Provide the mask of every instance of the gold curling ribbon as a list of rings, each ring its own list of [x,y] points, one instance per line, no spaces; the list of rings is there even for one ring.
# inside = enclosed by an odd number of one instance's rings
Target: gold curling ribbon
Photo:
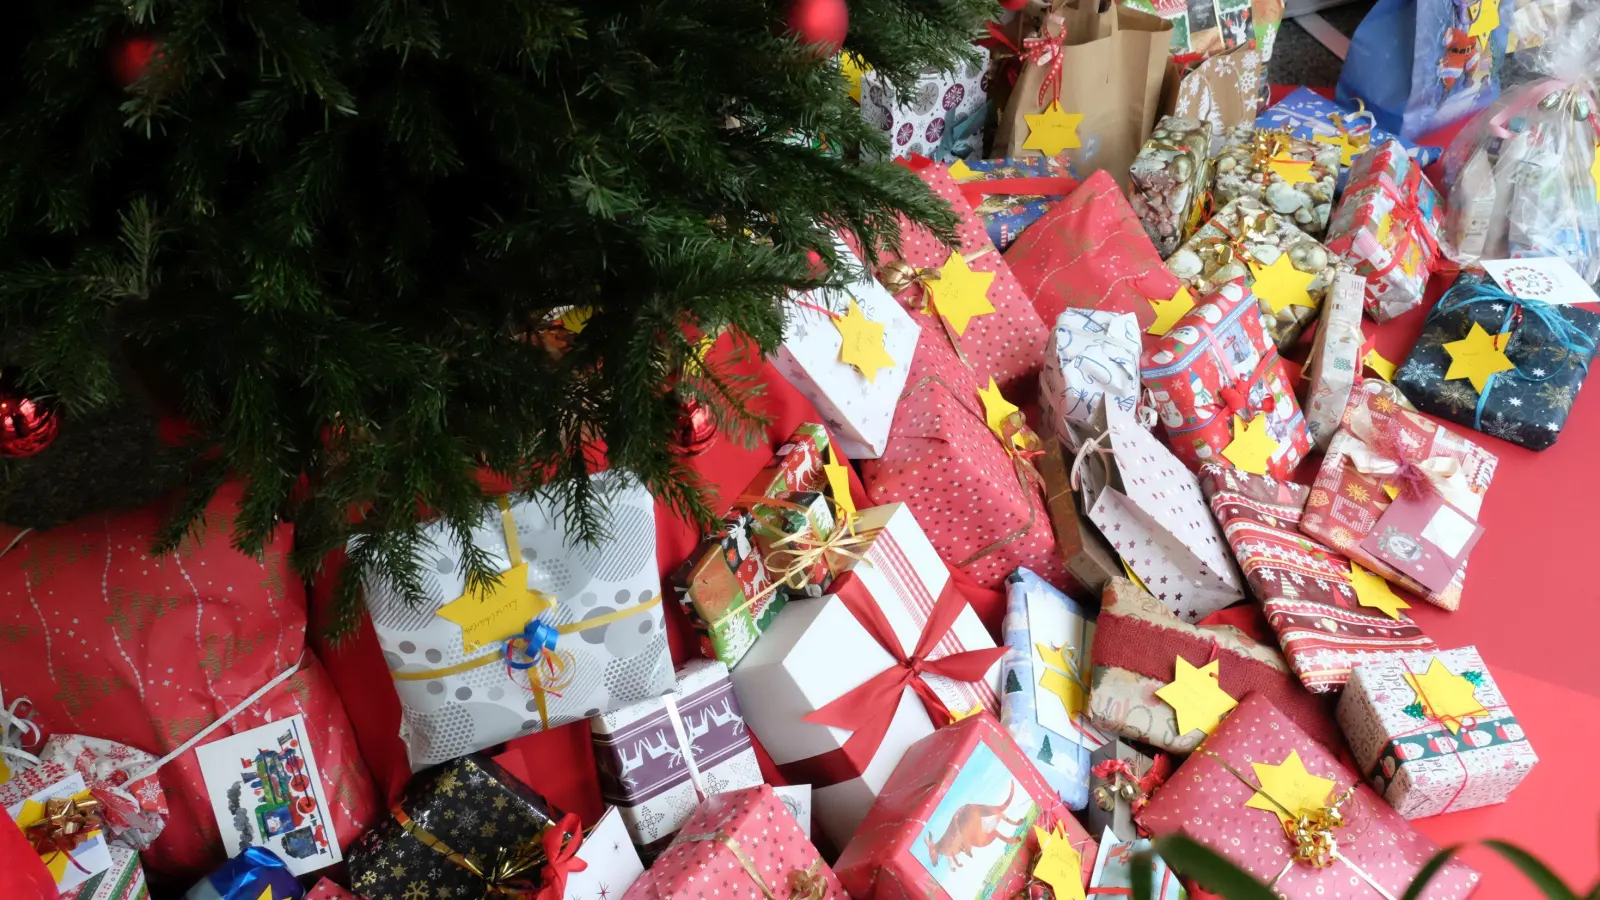
[[[56,857],[63,855],[78,869],[88,871],[84,866],[71,858],[71,853],[84,842],[101,831],[102,824],[100,813],[100,803],[88,789],[71,796],[48,799],[34,808],[38,810],[37,818],[30,820],[22,815],[19,822],[34,850],[59,879],[61,874],[55,871]],[[64,861],[60,870],[66,870]]]
[[[914,287],[923,288],[921,300],[914,305],[919,311],[930,315],[940,323],[957,356],[964,365],[971,366],[961,346],[958,336],[946,318],[933,308],[928,283],[940,279],[942,272],[941,267],[915,267],[903,260],[895,260],[884,264],[877,273],[878,281],[896,297]],[[962,256],[969,265],[996,250],[991,244],[981,249]]]
[[[493,862],[487,866],[476,854],[459,852],[416,822],[396,803],[391,808],[391,814],[406,832],[428,847],[484,882],[484,890],[479,899],[526,897],[533,892],[526,886],[513,883],[544,863],[546,858],[541,842],[543,833],[519,847],[500,847]]]
[[[764,900],[821,900],[826,896],[827,882],[821,875],[821,858],[816,859],[807,869],[796,869],[789,872],[785,886],[787,892],[783,895],[775,894],[764,879],[752,858],[745,852],[737,838],[720,829],[715,832],[687,835],[681,834],[673,841],[673,845],[694,842],[713,842],[727,848],[759,890]]]

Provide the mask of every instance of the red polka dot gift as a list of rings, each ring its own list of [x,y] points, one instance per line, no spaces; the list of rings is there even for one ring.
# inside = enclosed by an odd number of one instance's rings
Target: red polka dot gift
[[[1262,695],[1246,698],[1155,794],[1137,820],[1157,837],[1180,832],[1220,854],[1288,900],[1397,900],[1439,848],[1415,829],[1323,747],[1312,740]],[[1431,880],[1418,900],[1462,900],[1474,891],[1481,876],[1463,863],[1451,859]]]

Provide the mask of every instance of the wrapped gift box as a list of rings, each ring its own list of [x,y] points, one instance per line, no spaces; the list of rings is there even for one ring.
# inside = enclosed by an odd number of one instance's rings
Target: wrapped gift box
[[[138,852],[125,846],[112,845],[109,849],[111,860],[110,868],[91,878],[75,889],[61,892],[61,900],[148,900],[149,890]]]
[[[951,177],[960,185],[975,214],[982,218],[990,240],[998,250],[1005,251],[1029,225],[1036,221],[1078,185],[1070,163],[1064,158],[1037,156],[966,161],[953,164],[949,169]]]
[[[1223,284],[1242,279],[1247,288],[1256,284],[1256,267],[1270,266],[1286,253],[1293,271],[1313,276],[1305,286],[1307,305],[1288,301],[1275,311],[1271,300],[1258,295],[1264,327],[1275,345],[1286,352],[1315,318],[1337,272],[1337,260],[1328,249],[1293,224],[1288,217],[1273,211],[1262,200],[1241,196],[1221,208],[1166,261],[1167,268],[1193,290],[1196,300],[1219,289]]]
[[[695,900],[705,896],[746,897],[799,897],[840,900],[845,896],[838,879],[768,784],[755,787],[714,795],[699,806],[661,857],[622,895],[623,900]]]
[[[1359,182],[1353,178],[1330,223],[1326,245],[1365,280],[1365,304],[1370,315],[1382,323],[1422,304],[1429,276],[1442,259],[1438,242],[1441,228],[1438,196],[1416,165],[1411,164],[1393,141],[1358,157],[1353,172],[1368,173]],[[1372,158],[1386,154],[1400,162],[1398,181],[1380,167],[1370,164]]]
[[[1269,473],[1285,478],[1311,449],[1304,418],[1252,292],[1240,283],[1226,283],[1183,316],[1142,359],[1140,367],[1175,456],[1194,470],[1207,462],[1232,465],[1222,453],[1235,439],[1235,418],[1248,425],[1258,416],[1264,417],[1267,435],[1277,444],[1266,464]]]
[[[1436,645],[1403,611],[1393,618],[1378,610],[1360,605],[1351,582],[1349,561],[1338,552],[1301,534],[1297,528],[1310,490],[1302,485],[1209,465],[1200,473],[1200,483],[1255,595],[1260,602],[1289,664],[1310,692],[1323,693],[1341,690],[1353,666],[1397,653],[1432,650]]]
[[[1138,821],[1156,836],[1181,833],[1219,853],[1288,900],[1334,897],[1361,900],[1400,896],[1440,848],[1406,822],[1337,760],[1259,692],[1243,700],[1199,751],[1192,755],[1144,809]],[[1280,821],[1279,807],[1289,803],[1292,813],[1312,815],[1338,798],[1345,825],[1332,830],[1337,856],[1323,869],[1294,860],[1295,844]],[[1475,889],[1480,875],[1457,860],[1450,860],[1420,894],[1420,900],[1462,900]]]
[[[149,848],[164,829],[168,806],[155,769],[156,757],[120,743],[82,735],[58,733],[47,739],[37,752],[38,762],[25,770],[19,765],[9,780],[0,784],[0,806],[9,806],[26,794],[41,789],[73,772],[80,773],[100,804],[99,815],[104,824],[109,843],[137,851]]]
[[[1075,587],[1085,596],[1099,596],[1109,578],[1120,576],[1124,571],[1116,552],[1089,517],[1071,484],[1068,464],[1059,447],[1053,443],[1037,460],[1037,466],[1045,488],[1046,502],[1055,535],[1059,558],[1065,562],[1068,578],[1064,583],[1070,588]]]
[[[1088,799],[1090,753],[1108,740],[1086,720],[1090,645],[1094,625],[1078,602],[1049,585],[1027,569],[1019,569],[1007,579],[1007,611],[1002,630],[1007,648],[1004,663],[1001,722],[1069,809],[1083,809]]]
[[[83,775],[54,763],[44,763],[18,775],[0,787],[0,803],[16,827],[21,829],[55,880],[56,887],[63,892],[76,890],[92,878],[109,870],[112,865],[105,828],[90,817],[95,813],[93,795]]]
[[[1161,603],[1126,579],[1112,579],[1105,592],[1091,650],[1092,676],[1088,712],[1093,725],[1122,737],[1176,753],[1191,753],[1206,735],[1198,728],[1179,734],[1174,709],[1154,693],[1175,679],[1175,661],[1180,655],[1196,668],[1220,659],[1218,679],[1221,688],[1237,701],[1249,693],[1271,699],[1319,742],[1336,747],[1342,738],[1323,700],[1306,692],[1276,649],[1263,645],[1232,626],[1194,626],[1176,619]]]
[[[1000,650],[955,587],[948,570],[905,504],[864,509],[855,521],[857,539],[840,547],[853,555],[844,557],[830,597],[792,601],[732,675],[747,723],[789,782],[812,784],[815,816],[822,830],[838,847],[847,843],[907,747],[934,729],[926,704],[937,698],[936,718],[977,708],[999,709]],[[894,696],[869,698],[892,709],[858,700],[857,690],[921,648],[934,667],[922,675],[926,690],[908,685]],[[852,743],[853,730],[818,722],[818,718],[834,719],[821,710],[848,696],[842,703],[853,704],[886,730],[874,746],[870,733]],[[990,651],[970,682],[935,674],[939,662],[984,649]],[[892,653],[883,644],[898,641]]]
[[[988,106],[985,84],[989,52],[981,49],[979,59],[962,61],[957,69],[947,72],[927,72],[918,79],[908,96],[902,98],[890,83],[874,70],[865,70],[861,76],[860,107],[864,120],[889,137],[891,158],[919,155],[946,162],[981,154],[983,128]]]
[[[1415,206],[1419,215],[1419,222],[1426,224],[1434,237],[1438,236],[1444,204],[1438,193],[1421,171],[1424,164],[1420,164],[1410,155],[1399,140],[1389,140],[1375,143],[1353,159],[1349,172],[1351,188],[1376,181],[1384,183]]]
[[[1251,123],[1236,127],[1226,134],[1223,147],[1215,162],[1215,205],[1222,206],[1239,197],[1251,197],[1261,201],[1314,238],[1320,238],[1327,228],[1343,156],[1342,147],[1285,136],[1282,132],[1258,130]],[[1295,169],[1292,182],[1273,163],[1289,163]],[[1310,163],[1309,168],[1292,165]]]
[[[341,886],[325,878],[321,878],[305,896],[305,900],[360,900],[357,896]]]
[[[271,900],[303,900],[304,891],[283,860],[265,847],[257,845],[248,847],[191,887],[183,896],[183,900],[234,900],[267,897]]]
[[[1375,126],[1370,113],[1345,108],[1309,88],[1302,86],[1296,88],[1277,103],[1262,112],[1256,119],[1256,127],[1261,130],[1286,131],[1293,137],[1317,143],[1332,143],[1317,138],[1336,139],[1347,133],[1355,145],[1374,145],[1397,139],[1406,152],[1424,167],[1437,160],[1441,152],[1439,147],[1416,144]]]
[[[1130,168],[1130,202],[1157,251],[1165,259],[1199,226],[1204,214],[1210,177],[1210,154],[1211,128],[1209,123],[1167,115],[1159,121]]]
[[[827,578],[824,570],[802,591],[776,581],[765,562],[775,542],[805,527],[823,538],[830,534],[834,525],[831,509],[819,493],[825,485],[823,467],[829,447],[829,433],[818,423],[803,423],[775,453],[769,463],[750,482],[725,516],[722,533],[706,537],[671,578],[680,603],[701,636],[701,650],[705,656],[719,659],[731,667],[737,663],[792,596],[819,596]]]
[[[617,809],[634,841],[649,858],[662,848],[706,795],[761,784],[763,779],[726,666],[718,660],[693,660],[677,672],[678,686],[672,693],[629,705],[590,720],[602,797]]]
[[[1171,758],[1162,753],[1155,760],[1119,739],[1114,739],[1092,752],[1090,760],[1090,801],[1080,816],[1090,833],[1111,835],[1116,840],[1131,841],[1139,836],[1134,817],[1170,773]],[[1101,838],[1101,846],[1105,847],[1106,839]]]
[[[1081,877],[1086,884],[1098,849],[1096,843],[1061,804],[1057,796],[1011,738],[989,716],[977,715],[943,728],[909,748],[858,832],[837,861],[838,877],[851,896],[895,900],[921,898],[960,900],[1016,896],[1026,883],[1039,851],[1033,828],[1060,828],[1081,859]]]
[[[1446,609],[1457,609],[1473,538],[1460,518],[1474,522],[1498,462],[1495,454],[1411,410],[1395,386],[1377,379],[1362,379],[1352,395],[1308,497],[1300,525],[1302,532],[1335,548],[1364,567]],[[1428,486],[1412,488],[1399,477],[1402,472],[1420,472]],[[1439,564],[1453,557],[1459,562],[1449,578],[1438,577]],[[1429,527],[1435,517],[1449,530],[1435,534]],[[1405,518],[1385,525],[1385,516],[1395,511]],[[1431,573],[1416,569],[1417,562],[1435,564]],[[1425,515],[1423,528],[1418,532],[1415,512]],[[1431,588],[1418,579],[1420,574],[1435,582]],[[1404,505],[1394,501],[1402,497],[1416,498]],[[1440,512],[1428,511],[1441,502]]]
[[[1451,650],[1390,656],[1357,665],[1342,695],[1336,714],[1361,772],[1375,791],[1408,820],[1503,802],[1539,760],[1475,646]]]
[[[543,836],[563,817],[541,797],[486,757],[472,755],[451,760],[414,777],[388,817],[363,834],[347,852],[352,889],[374,898],[403,896],[418,884],[431,891],[447,887],[457,898],[485,895],[487,883],[467,866],[472,861],[480,871],[490,872],[497,858],[528,852],[544,863]]]
[[[1152,843],[1146,838],[1119,840],[1108,831],[1103,832],[1088,892],[1088,897],[1105,896],[1131,896],[1134,882],[1133,859],[1138,854],[1152,852]],[[1149,884],[1153,900],[1186,900],[1188,894],[1176,875],[1160,856],[1153,856],[1153,866]]]
[[[472,534],[473,545],[499,570],[524,579],[485,598],[468,592],[461,551],[442,522],[424,531],[426,603],[418,607],[384,579],[372,579],[365,587],[366,603],[402,703],[402,735],[414,771],[525,734],[554,728],[670,691],[673,681],[656,564],[654,502],[645,487],[617,473],[593,475],[595,491],[608,498],[608,537],[589,545],[564,529],[559,506],[541,496],[509,506],[509,514],[490,507]],[[520,636],[528,613],[561,633],[549,663],[518,669],[507,665],[506,641]],[[475,625],[471,634],[447,614]],[[508,634],[497,626],[519,619]]]
[[[1139,365],[1141,338],[1136,318],[1133,314],[1068,308],[1057,317],[1045,355],[1045,363],[1040,376],[1040,406],[1049,432],[1072,450],[1106,430],[1105,404],[1111,403],[1130,413],[1138,403],[1140,392]]]
[[[1351,272],[1340,271],[1324,302],[1312,349],[1302,370],[1306,378],[1305,399],[1302,407],[1305,414],[1308,434],[1314,448],[1324,450],[1337,429],[1355,382],[1361,370],[1364,342],[1361,320],[1366,288],[1366,279]]]
[[[1545,450],[1556,442],[1588,373],[1600,336],[1600,315],[1577,307],[1514,297],[1481,272],[1464,273],[1427,316],[1424,329],[1395,378],[1396,385],[1414,402],[1419,410],[1535,450]],[[1480,331],[1493,341],[1513,367],[1488,376],[1481,392],[1468,377],[1448,378],[1454,360],[1448,346]]]
[[[611,897],[619,897],[644,874],[644,866],[630,839],[622,817],[614,806],[606,810],[590,832],[586,833],[576,855],[584,864],[584,869],[567,871],[565,889],[561,896],[562,900],[604,900]]]

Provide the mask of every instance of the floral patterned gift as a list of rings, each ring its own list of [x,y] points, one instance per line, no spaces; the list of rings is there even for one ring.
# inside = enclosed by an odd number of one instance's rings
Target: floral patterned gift
[[[1159,121],[1130,168],[1130,201],[1158,252],[1165,259],[1199,226],[1205,210],[1210,174],[1209,148],[1212,130],[1209,123],[1168,115]]]
[[[1247,123],[1234,128],[1225,136],[1223,148],[1215,163],[1215,203],[1221,206],[1242,195],[1259,199],[1313,237],[1320,238],[1327,228],[1342,160],[1342,149],[1337,146],[1292,138],[1281,132],[1260,130]]]

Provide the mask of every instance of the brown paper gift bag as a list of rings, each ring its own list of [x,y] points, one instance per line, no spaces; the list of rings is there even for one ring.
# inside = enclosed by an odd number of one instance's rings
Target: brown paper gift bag
[[[1253,123],[1258,115],[1258,100],[1264,81],[1261,55],[1255,44],[1247,44],[1225,54],[1206,59],[1181,79],[1170,110],[1163,108],[1164,113],[1212,123],[1213,153],[1219,148],[1227,132],[1239,125]]]
[[[1026,59],[1008,103],[997,137],[1007,156],[1037,156],[1039,151],[1023,149],[1031,131],[1025,116],[1042,112],[1056,99],[1064,113],[1082,115],[1077,131],[1081,146],[1064,151],[1080,179],[1104,168],[1126,189],[1128,168],[1156,121],[1172,25],[1156,16],[1112,4],[1102,13],[1094,0],[1078,0],[1077,5],[1059,4],[1046,19],[1039,36],[1024,44]]]

